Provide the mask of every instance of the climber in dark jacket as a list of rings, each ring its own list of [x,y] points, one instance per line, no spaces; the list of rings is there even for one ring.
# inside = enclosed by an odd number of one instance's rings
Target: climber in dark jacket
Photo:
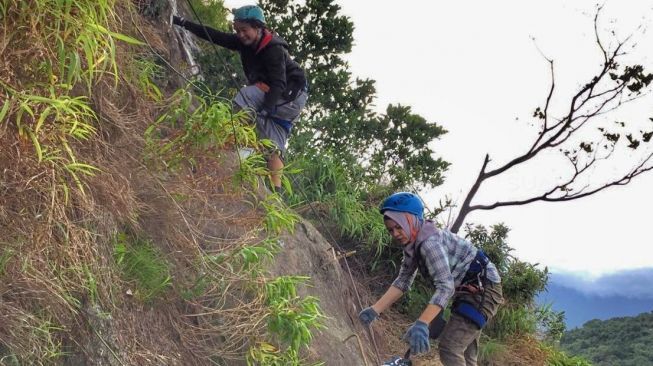
[[[285,152],[287,140],[293,124],[297,119],[308,98],[306,77],[300,65],[289,56],[287,42],[266,28],[263,10],[257,6],[249,5],[234,10],[234,33],[227,33],[197,24],[177,16],[173,17],[173,23],[185,28],[199,37],[231,50],[239,52],[243,68],[249,85],[241,89],[234,100],[236,108],[248,110],[255,120],[259,138],[272,140],[276,147],[275,151],[270,152],[267,159],[273,185],[278,192],[282,186],[280,173],[284,166],[282,158]]]

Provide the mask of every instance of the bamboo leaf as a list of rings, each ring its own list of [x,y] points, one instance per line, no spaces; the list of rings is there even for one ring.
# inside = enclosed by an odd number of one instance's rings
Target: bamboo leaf
[[[127,43],[135,45],[145,45],[145,43],[138,40],[132,37],[122,34],[110,31],[106,28],[98,24],[89,24],[90,27],[100,32]]]
[[[102,171],[98,168],[88,164],[82,163],[70,163],[66,165],[66,169],[70,171],[71,172],[79,172],[89,176],[94,176],[96,172]]]
[[[35,148],[39,163],[43,161],[43,155],[41,146],[37,138],[35,133],[34,133],[28,128],[27,127],[26,131],[31,140],[34,147]]]
[[[141,41],[126,35],[109,31],[108,34],[113,37],[129,44],[136,45],[145,45],[145,43]]]
[[[3,106],[3,107],[0,111],[0,121],[1,123],[7,114],[11,105],[11,100],[9,99],[10,100],[6,100]]]
[[[39,131],[44,122],[49,115],[52,109],[52,107],[46,107],[41,114],[38,120],[34,130],[34,132],[36,135]]]

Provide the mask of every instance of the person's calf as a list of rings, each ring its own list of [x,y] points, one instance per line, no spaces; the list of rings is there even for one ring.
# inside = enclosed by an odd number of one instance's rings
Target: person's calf
[[[269,156],[268,161],[268,168],[270,172],[270,179],[274,187],[281,187],[282,183],[281,182],[281,176],[284,166],[284,164],[280,157],[278,153],[274,153]]]

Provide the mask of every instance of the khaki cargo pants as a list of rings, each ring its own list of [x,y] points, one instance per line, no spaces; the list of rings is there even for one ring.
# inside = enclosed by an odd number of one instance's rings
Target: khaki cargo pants
[[[476,366],[478,357],[479,339],[481,331],[474,323],[458,314],[452,312],[450,318],[445,327],[440,337],[439,346],[440,361],[446,366]],[[499,305],[503,303],[502,287],[500,283],[493,283],[488,281],[485,287],[485,296],[481,310],[488,320],[492,318],[497,312]],[[481,301],[481,295],[461,294],[456,297],[471,303],[477,306]]]

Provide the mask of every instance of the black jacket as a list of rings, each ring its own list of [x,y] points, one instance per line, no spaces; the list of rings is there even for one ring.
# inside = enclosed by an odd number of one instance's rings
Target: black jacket
[[[185,20],[182,26],[197,36],[226,48],[239,52],[244,72],[250,85],[259,82],[267,84],[270,88],[265,97],[263,108],[272,111],[283,96],[291,99],[297,95],[297,91],[302,89],[306,84],[306,77],[300,65],[288,55],[288,45],[285,40],[273,33],[272,38],[262,49],[258,50],[260,43],[254,47],[243,45],[235,34],[222,32],[210,27],[203,27],[198,24]]]

